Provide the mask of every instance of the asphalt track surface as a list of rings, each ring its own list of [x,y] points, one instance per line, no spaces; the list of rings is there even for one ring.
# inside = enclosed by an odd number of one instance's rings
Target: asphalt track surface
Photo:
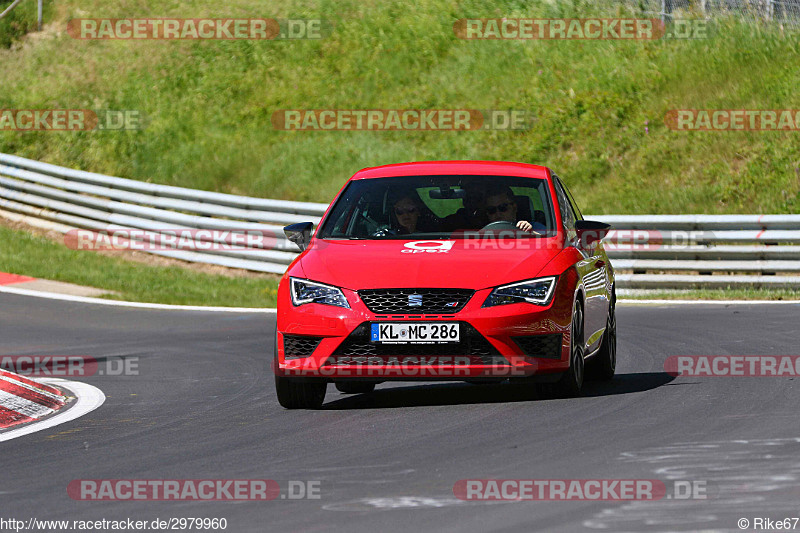
[[[798,355],[800,305],[619,306],[619,376],[610,384],[589,384],[582,399],[542,400],[527,388],[502,385],[384,383],[373,395],[344,396],[330,386],[324,407],[317,411],[285,411],[277,405],[269,364],[274,316],[117,308],[0,294],[0,355],[53,354],[138,359],[138,375],[84,378],[104,391],[108,399],[97,411],[65,424],[3,443],[0,473],[0,518],[81,520],[192,517],[227,518],[227,531],[675,531],[738,531],[738,518],[780,518],[800,515],[800,447],[798,382],[791,378],[673,378],[662,370],[669,355]],[[647,479],[700,481],[706,484],[709,499],[626,502],[578,501],[554,502],[464,502],[453,497],[455,481],[475,478],[548,479]],[[320,481],[319,500],[248,502],[73,501],[67,494],[66,485],[73,479],[274,479],[284,488],[289,480]]]

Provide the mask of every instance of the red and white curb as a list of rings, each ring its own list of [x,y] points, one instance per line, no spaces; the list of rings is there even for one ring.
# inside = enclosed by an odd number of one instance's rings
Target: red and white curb
[[[33,281],[36,281],[36,278],[14,274],[0,272],[0,285],[13,285],[22,284]]]
[[[105,395],[97,388],[87,384],[54,378],[34,380],[0,369],[0,442],[43,430],[77,418],[99,407],[105,400]],[[75,396],[69,396],[59,389],[65,389]],[[74,398],[75,404],[70,404]]]
[[[16,425],[33,422],[38,419],[52,414],[66,405],[68,399],[62,392],[55,388],[7,371],[0,370],[0,429],[5,429]]]

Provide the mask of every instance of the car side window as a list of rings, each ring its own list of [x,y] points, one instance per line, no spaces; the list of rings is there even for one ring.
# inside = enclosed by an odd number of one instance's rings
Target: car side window
[[[575,226],[576,216],[568,197],[559,178],[555,177],[555,184],[556,194],[562,219],[564,226],[567,231],[575,231]]]
[[[564,190],[576,216],[576,220],[583,220],[583,216],[574,199],[571,193],[565,184],[559,180],[563,189]]]

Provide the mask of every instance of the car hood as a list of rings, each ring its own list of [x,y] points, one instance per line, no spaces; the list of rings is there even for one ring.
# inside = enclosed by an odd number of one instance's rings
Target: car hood
[[[461,239],[446,241],[435,240],[425,241],[383,240],[379,241],[315,239],[311,247],[300,259],[300,266],[306,278],[354,290],[380,288],[447,287],[466,288],[476,290],[534,277],[562,250],[554,238],[535,238],[503,243],[506,249],[501,248],[501,243],[477,243]]]

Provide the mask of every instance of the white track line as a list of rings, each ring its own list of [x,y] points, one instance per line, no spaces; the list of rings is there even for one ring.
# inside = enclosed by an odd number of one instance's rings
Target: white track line
[[[0,442],[6,441],[46,429],[74,420],[96,409],[102,405],[106,398],[101,390],[91,385],[84,383],[64,380],[59,378],[44,378],[37,381],[50,385],[55,385],[65,388],[74,394],[76,398],[75,404],[64,408],[64,412],[58,412],[45,420],[29,423],[19,428],[0,433]]]
[[[800,305],[800,300],[681,300],[659,299],[648,300],[630,299],[618,299],[617,303],[628,305],[644,304],[651,305],[670,305],[674,304],[685,305],[689,304],[706,305],[745,305],[776,304],[787,304]]]
[[[187,311],[276,314],[277,310],[273,308],[208,307],[204,306],[173,305],[110,300],[22,289],[0,285],[0,292],[51,299],[93,304],[149,309]],[[649,300],[641,299],[627,299],[619,298],[618,303],[626,305],[683,305],[690,304],[713,305],[745,305],[768,304],[789,304],[800,305],[800,300],[680,300],[658,299]]]
[[[272,308],[251,308],[229,307],[215,307],[180,305],[174,305],[150,303],[122,301],[109,300],[98,298],[86,297],[55,293],[22,289],[6,286],[0,286],[0,292],[58,300],[92,304],[139,308],[167,310],[192,311],[218,312],[241,313],[261,313],[272,314],[276,313],[276,309]]]

